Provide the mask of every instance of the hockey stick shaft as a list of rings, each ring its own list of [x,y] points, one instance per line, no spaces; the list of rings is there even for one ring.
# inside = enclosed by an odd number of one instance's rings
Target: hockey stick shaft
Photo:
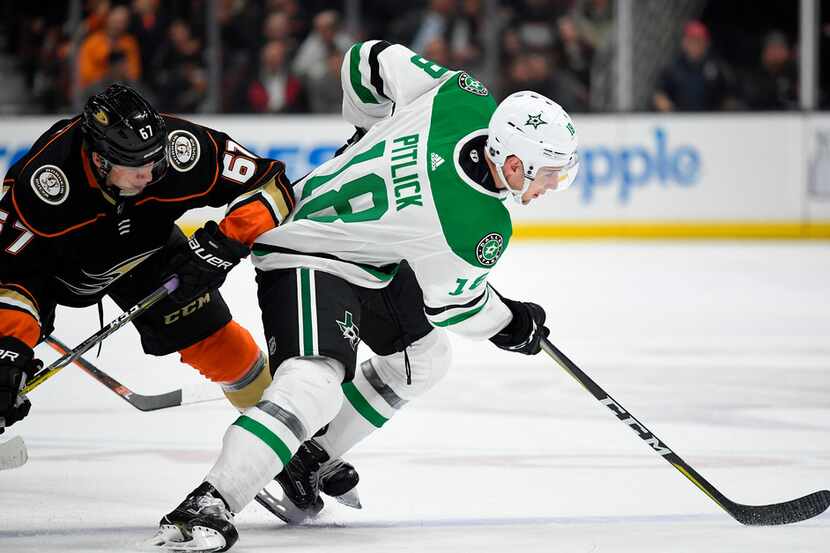
[[[795,500],[779,504],[759,506],[752,506],[735,503],[725,496],[625,409],[546,338],[542,338],[541,348],[601,403],[607,407],[619,420],[627,425],[647,444],[732,517],[743,524],[758,525],[786,524],[811,518],[825,511],[830,505],[830,491],[823,490]]]
[[[173,391],[155,395],[143,395],[135,392],[81,356],[74,359],[73,363],[94,379],[115,393],[132,406],[142,411],[152,411],[182,405],[182,390],[178,389]],[[61,355],[69,354],[70,350],[60,339],[50,335],[45,338],[46,343]]]
[[[22,394],[28,393],[53,376],[63,368],[71,363],[116,331],[142,314],[148,309],[166,297],[178,287],[178,277],[174,276],[167,281],[160,287],[90,337],[47,367],[37,372],[23,389]]]

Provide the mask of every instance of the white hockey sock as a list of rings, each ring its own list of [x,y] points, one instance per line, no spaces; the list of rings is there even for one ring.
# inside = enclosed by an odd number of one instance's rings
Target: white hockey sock
[[[402,352],[386,356],[376,356],[362,363],[357,369],[353,381],[341,385],[346,399],[336,417],[331,421],[325,434],[315,439],[326,451],[331,458],[339,457],[388,421],[409,401],[421,395],[437,383],[446,373],[451,361],[450,342],[443,331],[434,330],[413,344],[406,350],[410,360],[411,383],[407,383],[405,357]]]
[[[335,416],[342,403],[342,393],[339,386],[345,372],[341,363],[327,358],[289,358],[278,369],[271,384],[265,391],[260,402],[254,407],[247,409],[225,433],[222,452],[205,479],[220,492],[233,512],[239,512],[274,476],[278,474],[304,441]]]

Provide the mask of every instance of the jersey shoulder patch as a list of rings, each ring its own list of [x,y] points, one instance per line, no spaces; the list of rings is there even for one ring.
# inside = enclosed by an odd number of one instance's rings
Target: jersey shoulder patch
[[[457,83],[460,88],[465,91],[480,96],[487,96],[489,93],[488,89],[479,81],[467,73],[465,72],[461,72],[458,77]]]
[[[35,168],[30,177],[30,185],[36,196],[46,203],[52,205],[59,205],[65,202],[69,195],[69,181],[65,173],[60,167],[50,164],[46,164]]]
[[[181,172],[187,172],[194,168],[200,159],[201,153],[201,147],[199,141],[191,131],[183,129],[176,129],[169,132],[168,136],[167,155],[170,167],[176,171]]]
[[[92,223],[103,214],[97,213],[101,203],[94,198],[97,191],[88,186],[82,166],[81,148],[82,138],[80,126],[77,119],[58,123],[37,140],[28,153],[10,168],[8,176],[14,180],[4,200],[8,200],[22,223],[31,231],[41,236],[52,237],[62,235]]]

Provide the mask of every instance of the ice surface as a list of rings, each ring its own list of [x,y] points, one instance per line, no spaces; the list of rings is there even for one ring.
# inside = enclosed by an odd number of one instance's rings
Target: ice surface
[[[789,527],[749,528],[739,525],[651,450],[545,355],[527,359],[483,344],[453,338],[455,362],[447,379],[346,456],[360,471],[362,512],[330,502],[318,523],[290,529],[253,502],[237,519],[241,537],[233,552],[523,552],[825,552],[830,534],[830,514]],[[622,404],[732,500],[752,504],[785,501],[830,485],[830,247],[824,243],[515,243],[490,278],[503,294],[545,305],[554,343]],[[32,394],[33,414],[6,433],[25,436],[31,458],[25,467],[0,473],[0,553],[136,552],[138,542],[152,535],[159,518],[200,482],[219,450],[224,430],[237,414],[221,401],[151,413],[139,412],[71,365]],[[161,359],[142,356],[134,329],[126,328],[107,340],[100,358],[88,358],[140,393],[160,393],[180,386],[205,388],[201,378],[173,356]],[[235,315],[263,344],[250,267],[238,268],[223,290]],[[97,329],[97,313],[92,309],[59,311],[56,335],[73,346]],[[56,358],[50,350],[38,349],[45,361]],[[109,304],[106,319],[118,312]]]

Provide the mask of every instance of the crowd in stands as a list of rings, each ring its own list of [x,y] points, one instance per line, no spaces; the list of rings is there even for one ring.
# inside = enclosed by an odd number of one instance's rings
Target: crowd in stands
[[[592,102],[592,82],[606,78],[615,34],[614,0],[538,0],[502,1],[499,13],[485,15],[484,0],[426,0],[402,3],[379,0],[361,0],[361,16],[351,24],[344,20],[345,2],[303,0],[222,0],[218,3],[219,53],[208,49],[207,0],[84,0],[80,26],[70,29],[68,2],[35,2],[30,10],[21,7],[20,23],[6,42],[6,51],[17,59],[32,97],[43,112],[72,112],[84,98],[115,81],[126,82],[142,91],[163,111],[181,113],[206,111],[210,85],[209,63],[218,59],[221,97],[216,108],[225,113],[339,113],[341,100],[339,72],[343,55],[353,42],[376,37],[402,43],[442,65],[465,69],[477,75],[486,73],[487,32],[498,32],[498,69],[486,82],[499,98],[519,89],[534,89],[556,100],[572,112],[596,111],[613,107]],[[798,110],[798,86],[795,56],[789,37],[777,30],[766,34],[755,67],[730,67],[715,51],[708,27],[699,21],[688,21],[680,34],[678,57],[660,71],[653,95],[641,109],[658,111],[743,110]]]

